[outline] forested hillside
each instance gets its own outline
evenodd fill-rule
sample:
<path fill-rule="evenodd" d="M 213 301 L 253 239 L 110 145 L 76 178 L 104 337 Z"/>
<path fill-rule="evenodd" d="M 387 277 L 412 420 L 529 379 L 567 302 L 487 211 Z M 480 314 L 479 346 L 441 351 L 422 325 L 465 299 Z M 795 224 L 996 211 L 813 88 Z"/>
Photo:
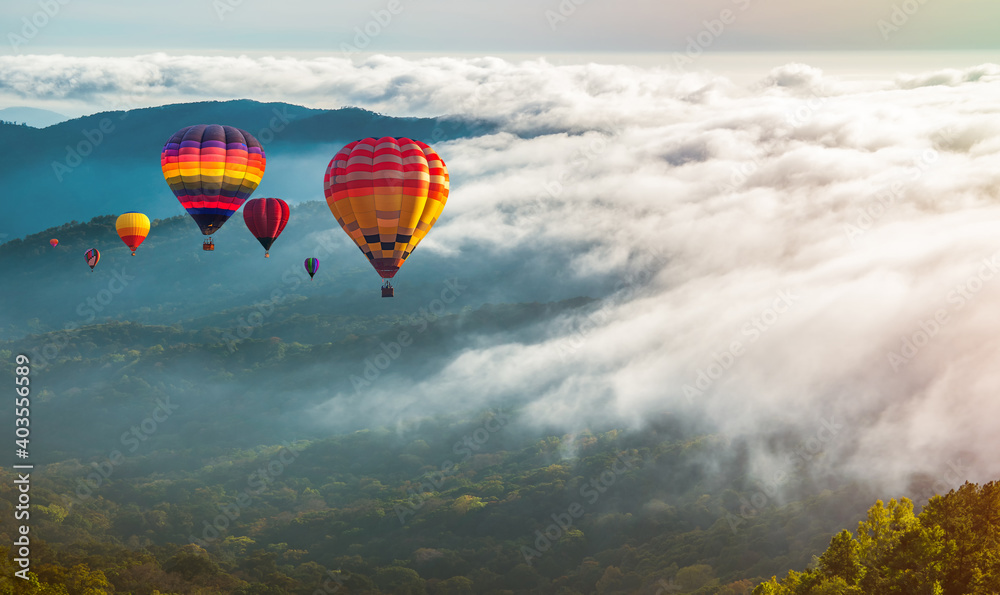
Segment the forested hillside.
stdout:
<path fill-rule="evenodd" d="M 910 595 L 988 595 L 1000 592 L 1000 483 L 992 482 L 983 486 L 967 483 L 947 495 L 934 497 L 919 515 L 914 515 L 913 504 L 909 499 L 891 500 L 886 504 L 879 500 L 870 510 L 853 535 L 846 529 L 833 538 L 828 549 L 804 572 L 790 571 L 785 579 L 779 581 L 774 577 L 754 590 L 753 595 L 860 594 L 896 593 Z"/>

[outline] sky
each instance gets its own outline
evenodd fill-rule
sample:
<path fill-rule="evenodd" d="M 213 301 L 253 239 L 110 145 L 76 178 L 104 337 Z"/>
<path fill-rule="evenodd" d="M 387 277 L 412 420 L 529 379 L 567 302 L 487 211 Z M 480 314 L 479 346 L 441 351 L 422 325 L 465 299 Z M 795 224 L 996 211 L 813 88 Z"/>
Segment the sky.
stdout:
<path fill-rule="evenodd" d="M 989 0 L 715 0 L 700 2 L 645 0 L 510 0 L 503 2 L 464 2 L 441 0 L 288 1 L 277 3 L 260 0 L 178 0 L 166 4 L 108 0 L 7 0 L 0 16 L 0 108 L 25 106 L 53 110 L 70 118 L 110 109 L 145 107 L 169 102 L 219 98 L 216 89 L 183 88 L 171 80 L 179 72 L 202 68 L 206 77 L 226 77 L 221 65 L 242 56 L 267 70 L 274 70 L 274 62 L 284 60 L 288 77 L 298 72 L 307 79 L 332 70 L 316 63 L 342 60 L 357 65 L 381 54 L 421 61 L 443 57 L 475 60 L 489 55 L 517 64 L 542 60 L 552 64 L 625 64 L 650 68 L 709 71 L 740 84 L 751 84 L 779 64 L 803 61 L 829 74 L 872 79 L 909 71 L 1000 63 L 1000 41 L 993 26 L 1000 17 L 1000 4 Z M 246 76 L 242 88 L 227 90 L 225 98 L 276 96 L 313 107 L 341 107 L 337 94 L 301 93 L 295 80 L 259 83 Z M 110 97 L 100 92 L 109 77 L 109 58 L 120 58 L 115 76 L 146 80 Z M 32 68 L 40 68 L 46 84 L 38 85 Z"/>
<path fill-rule="evenodd" d="M 8 34 L 7 53 L 132 54 L 162 51 L 199 54 L 209 52 L 333 52 L 358 39 L 367 51 L 397 52 L 662 52 L 683 49 L 689 36 L 696 37 L 708 22 L 719 20 L 724 9 L 732 12 L 710 47 L 727 51 L 996 49 L 1000 43 L 994 32 L 1000 9 L 994 0 L 713 0 L 694 2 L 679 0 L 508 0 L 501 2 L 442 0 L 365 0 L 359 1 L 287 0 L 279 3 L 260 0 L 175 0 L 169 3 L 142 3 L 129 0 L 6 0 L 0 29 Z M 10 43 L 9 34 L 20 34 L 27 43 L 20 45 Z M 24 28 L 26 19 L 40 25 L 36 33 Z M 897 29 L 880 28 L 880 19 Z M 359 36 L 367 27 L 369 40 Z"/>
<path fill-rule="evenodd" d="M 978 481 L 997 477 L 1000 333 L 995 305 L 1000 297 L 1000 147 L 998 3 L 978 0 L 677 2 L 586 0 L 558 20 L 559 2 L 405 2 L 388 18 L 390 2 L 283 2 L 220 0 L 180 0 L 167 4 L 67 1 L 27 43 L 0 55 L 0 106 L 31 105 L 77 115 L 100 109 L 239 97 L 323 107 L 355 105 L 398 116 L 458 114 L 492 118 L 502 124 L 497 134 L 439 144 L 454 184 L 445 216 L 420 250 L 455 257 L 473 241 L 508 259 L 528 244 L 563 263 L 557 274 L 582 279 L 613 276 L 621 282 L 595 314 L 563 317 L 529 338 L 495 339 L 459 354 L 414 387 L 411 379 L 386 380 L 358 402 L 343 394 L 315 413 L 332 419 L 393 403 L 393 410 L 446 411 L 460 394 L 492 406 L 529 395 L 528 418 L 571 428 L 610 419 L 641 427 L 647 412 L 671 410 L 709 420 L 724 433 L 753 441 L 757 471 L 772 474 L 796 447 L 774 440 L 786 428 L 817 441 L 838 474 L 904 484 L 913 469 Z M 41 4 L 7 2 L 0 28 L 16 32 Z"/>

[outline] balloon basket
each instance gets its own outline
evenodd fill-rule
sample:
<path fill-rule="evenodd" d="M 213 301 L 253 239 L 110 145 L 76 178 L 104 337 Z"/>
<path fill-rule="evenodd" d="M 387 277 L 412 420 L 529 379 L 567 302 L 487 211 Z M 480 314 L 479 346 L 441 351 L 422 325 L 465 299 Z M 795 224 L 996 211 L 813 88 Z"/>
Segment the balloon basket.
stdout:
<path fill-rule="evenodd" d="M 203 244 L 203 250 L 206 251 L 214 251 L 215 246 L 213 245 L 215 244 L 210 241 L 208 241 Z"/>
<path fill-rule="evenodd" d="M 382 298 L 390 297 L 394 297 L 394 289 L 391 285 L 388 279 L 386 279 L 381 288 L 382 292 Z"/>

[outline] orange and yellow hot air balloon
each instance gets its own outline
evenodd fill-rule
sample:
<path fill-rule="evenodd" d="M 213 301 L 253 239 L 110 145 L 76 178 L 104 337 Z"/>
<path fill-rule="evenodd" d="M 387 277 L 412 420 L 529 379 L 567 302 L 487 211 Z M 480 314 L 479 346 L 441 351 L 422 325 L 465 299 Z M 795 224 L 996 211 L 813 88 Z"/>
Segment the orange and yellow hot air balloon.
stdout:
<path fill-rule="evenodd" d="M 368 138 L 347 144 L 329 163 L 324 181 L 324 189 L 328 206 L 338 222 L 365 255 L 383 279 L 383 297 L 393 297 L 391 279 L 438 219 L 447 200 L 449 192 L 449 176 L 445 163 L 433 149 L 423 142 L 406 138 L 384 137 L 380 139 Z"/>
<path fill-rule="evenodd" d="M 144 240 L 148 234 L 150 229 L 150 222 L 147 216 L 141 213 L 135 212 L 128 212 L 119 216 L 116 222 L 116 231 L 125 244 L 131 249 L 133 257 L 135 255 L 135 251 Z"/>

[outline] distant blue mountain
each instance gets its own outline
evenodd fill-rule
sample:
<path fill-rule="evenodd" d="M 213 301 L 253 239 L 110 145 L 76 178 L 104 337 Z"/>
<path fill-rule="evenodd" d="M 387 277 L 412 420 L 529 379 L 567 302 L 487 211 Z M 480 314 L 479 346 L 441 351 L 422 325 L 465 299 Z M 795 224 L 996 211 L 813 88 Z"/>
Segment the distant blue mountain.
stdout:
<path fill-rule="evenodd" d="M 278 196 L 292 202 L 323 199 L 322 180 L 328 162 L 343 144 L 365 137 L 391 136 L 417 138 L 431 144 L 493 132 L 498 127 L 494 123 L 453 118 L 394 118 L 357 108 L 320 110 L 282 103 L 264 103 L 248 100 L 187 103 L 126 111 L 106 112 L 62 122 L 43 129 L 0 123 L 0 198 L 3 202 L 4 217 L 0 219 L 0 236 L 6 241 L 75 220 L 84 221 L 97 216 L 139 210 L 156 219 L 185 213 L 163 179 L 159 159 L 163 144 L 177 129 L 194 124 L 228 124 L 248 131 L 262 141 L 267 157 L 267 170 L 254 196 Z"/>
<path fill-rule="evenodd" d="M 11 107 L 9 108 L 0 109 L 0 121 L 22 124 L 36 128 L 44 128 L 70 119 L 66 116 L 49 110 L 27 107 Z"/>

